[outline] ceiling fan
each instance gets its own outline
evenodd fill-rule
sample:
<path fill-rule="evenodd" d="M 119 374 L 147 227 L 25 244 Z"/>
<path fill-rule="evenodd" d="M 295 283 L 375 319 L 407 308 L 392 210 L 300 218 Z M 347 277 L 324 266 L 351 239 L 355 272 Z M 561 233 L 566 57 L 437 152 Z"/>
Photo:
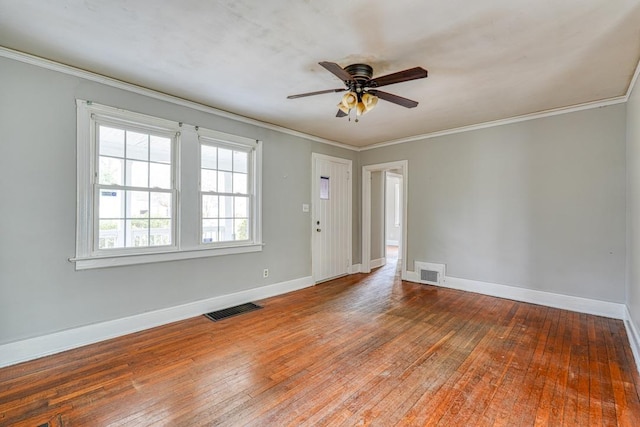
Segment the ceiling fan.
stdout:
<path fill-rule="evenodd" d="M 335 117 L 346 117 L 354 107 L 358 116 L 362 115 L 374 108 L 379 98 L 407 108 L 413 108 L 417 106 L 418 102 L 386 92 L 380 91 L 378 87 L 427 77 L 427 70 L 417 67 L 375 78 L 372 78 L 373 68 L 366 64 L 353 64 L 343 68 L 336 63 L 323 61 L 318 63 L 323 67 L 343 81 L 345 88 L 341 88 L 318 91 L 287 96 L 287 99 L 292 99 L 328 93 L 334 93 L 347 91 L 338 105 L 338 111 Z"/>

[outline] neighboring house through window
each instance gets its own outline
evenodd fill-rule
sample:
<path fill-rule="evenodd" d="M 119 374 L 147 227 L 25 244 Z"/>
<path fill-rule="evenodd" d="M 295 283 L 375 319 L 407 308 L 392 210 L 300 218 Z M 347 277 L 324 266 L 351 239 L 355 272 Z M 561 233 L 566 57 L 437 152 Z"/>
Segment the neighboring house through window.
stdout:
<path fill-rule="evenodd" d="M 78 212 L 76 257 L 72 259 L 80 269 L 153 262 L 261 250 L 260 192 L 261 148 L 258 141 L 132 112 L 78 100 Z M 198 164 L 196 155 L 201 167 L 199 178 L 187 173 L 184 165 Z M 180 197 L 181 193 L 195 195 L 200 190 L 200 198 Z M 187 231 L 200 230 L 198 236 Z M 190 226 L 197 222 L 199 227 Z"/>

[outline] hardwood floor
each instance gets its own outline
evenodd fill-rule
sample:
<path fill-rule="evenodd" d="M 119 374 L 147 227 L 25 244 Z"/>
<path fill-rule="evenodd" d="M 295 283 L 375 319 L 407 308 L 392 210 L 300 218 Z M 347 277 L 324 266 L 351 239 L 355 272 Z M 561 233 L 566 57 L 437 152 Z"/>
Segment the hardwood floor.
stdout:
<path fill-rule="evenodd" d="M 396 425 L 489 426 L 567 425 L 586 426 L 640 426 L 639 380 L 622 321 L 400 281 L 392 263 L 368 275 L 353 275 L 300 291 L 262 301 L 263 309 L 214 323 L 202 316 L 6 368 L 0 370 L 0 426 L 36 426 L 51 420 L 52 425 L 73 426 L 201 425 L 310 426 Z"/>

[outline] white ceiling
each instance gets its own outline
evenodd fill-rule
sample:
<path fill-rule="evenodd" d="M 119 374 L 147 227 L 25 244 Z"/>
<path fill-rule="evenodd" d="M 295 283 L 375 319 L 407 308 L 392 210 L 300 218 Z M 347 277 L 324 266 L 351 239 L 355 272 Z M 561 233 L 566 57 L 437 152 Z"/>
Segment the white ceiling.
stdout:
<path fill-rule="evenodd" d="M 574 105 L 625 96 L 640 56 L 640 0 L 434 0 L 430 1 L 346 0 L 164 0 L 0 0 L 0 45 L 252 118 L 345 144 L 361 146 Z M 429 69 L 429 78 L 387 86 L 383 90 L 419 101 L 419 107 L 410 110 L 384 101 L 357 123 L 335 117 L 341 93 L 287 100 L 286 95 L 342 87 L 341 81 L 318 65 L 319 61 L 335 62 L 343 66 L 362 61 L 374 67 L 374 77 L 417 66 Z"/>

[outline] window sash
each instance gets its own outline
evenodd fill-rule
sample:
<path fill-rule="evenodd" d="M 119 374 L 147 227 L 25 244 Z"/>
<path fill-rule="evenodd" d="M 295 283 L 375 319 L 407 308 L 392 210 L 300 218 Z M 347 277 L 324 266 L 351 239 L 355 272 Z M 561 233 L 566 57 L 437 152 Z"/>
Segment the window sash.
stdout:
<path fill-rule="evenodd" d="M 176 160 L 178 131 L 161 126 L 164 120 L 144 117 L 139 120 L 123 118 L 108 114 L 104 115 L 95 112 L 90 115 L 90 122 L 92 162 L 91 166 L 92 192 L 92 207 L 90 248 L 92 256 L 106 256 L 111 255 L 118 256 L 141 253 L 160 252 L 177 249 L 177 215 L 178 211 L 176 181 L 178 166 Z M 121 216 L 113 221 L 122 221 L 123 225 L 121 230 L 124 234 L 124 241 L 121 246 L 113 247 L 100 247 L 100 222 L 106 220 L 100 217 L 100 192 L 104 190 L 122 191 L 123 196 L 129 192 L 135 192 L 158 193 L 170 194 L 170 201 L 171 205 L 169 223 L 169 244 L 163 245 L 153 245 L 151 241 L 151 217 L 143 218 L 128 217 L 126 211 L 126 200 L 124 200 Z M 147 159 L 143 160 L 128 156 L 126 132 L 146 134 L 149 141 L 153 137 L 167 138 L 170 142 L 169 152 L 170 156 L 169 163 L 152 161 L 150 155 L 151 145 L 147 146 Z M 122 156 L 100 155 L 100 126 L 119 129 L 125 132 L 125 136 Z M 100 157 L 118 159 L 122 161 L 125 169 L 122 185 L 106 184 L 100 184 Z M 128 161 L 144 162 L 147 166 L 147 186 L 126 185 L 126 165 Z M 128 221 L 149 220 L 146 245 L 135 246 L 133 241 L 127 238 L 128 231 L 132 228 L 127 226 Z M 169 188 L 152 187 L 150 180 L 150 170 L 152 164 L 169 165 L 170 171 Z"/>
<path fill-rule="evenodd" d="M 94 204 L 93 233 L 92 245 L 94 254 L 108 254 L 132 252 L 144 252 L 174 249 L 177 247 L 176 238 L 176 221 L 175 221 L 177 209 L 176 202 L 177 192 L 173 189 L 168 190 L 153 188 L 94 184 L 93 200 Z M 148 193 L 150 198 L 152 193 L 169 194 L 171 207 L 168 217 L 154 216 L 151 211 L 151 200 L 148 201 L 149 209 L 147 216 L 139 217 L 127 216 L 127 203 L 126 192 Z M 100 228 L 101 221 L 116 221 L 124 223 L 124 245 L 111 248 L 100 248 L 100 241 L 101 237 Z M 102 191 L 115 191 L 122 192 L 124 198 L 120 216 L 114 217 L 100 217 L 100 203 Z M 128 230 L 127 221 L 148 222 L 147 234 L 149 244 L 143 246 L 127 245 Z M 168 236 L 170 240 L 168 244 L 160 245 L 155 245 L 151 244 L 152 229 L 151 224 L 154 221 L 164 221 L 168 220 L 170 232 Z M 117 233 L 118 237 L 121 233 Z"/>
<path fill-rule="evenodd" d="M 199 242 L 201 246 L 224 246 L 257 242 L 256 222 L 257 218 L 256 187 L 256 170 L 255 141 L 251 141 L 251 145 L 225 140 L 221 138 L 209 138 L 201 135 L 199 150 L 199 189 L 200 193 L 199 202 L 200 229 Z M 202 174 L 204 170 L 210 171 L 231 173 L 235 173 L 235 165 L 232 158 L 232 164 L 230 169 L 220 169 L 219 156 L 216 160 L 216 167 L 202 167 L 202 151 L 203 146 L 240 152 L 247 154 L 247 171 L 242 173 L 247 175 L 247 188 L 245 193 L 236 192 L 203 190 Z M 247 217 L 236 216 L 234 210 L 231 215 L 221 216 L 219 206 L 217 217 L 205 217 L 204 207 L 204 199 L 207 196 L 220 197 L 247 198 Z M 233 222 L 233 239 L 222 239 L 220 232 L 221 227 L 220 223 L 224 220 Z M 247 239 L 237 238 L 236 220 L 246 220 Z M 214 232 L 205 230 L 212 227 L 211 223 L 217 221 L 217 232 L 218 238 L 213 238 Z M 219 190 L 219 181 L 215 186 Z"/>

